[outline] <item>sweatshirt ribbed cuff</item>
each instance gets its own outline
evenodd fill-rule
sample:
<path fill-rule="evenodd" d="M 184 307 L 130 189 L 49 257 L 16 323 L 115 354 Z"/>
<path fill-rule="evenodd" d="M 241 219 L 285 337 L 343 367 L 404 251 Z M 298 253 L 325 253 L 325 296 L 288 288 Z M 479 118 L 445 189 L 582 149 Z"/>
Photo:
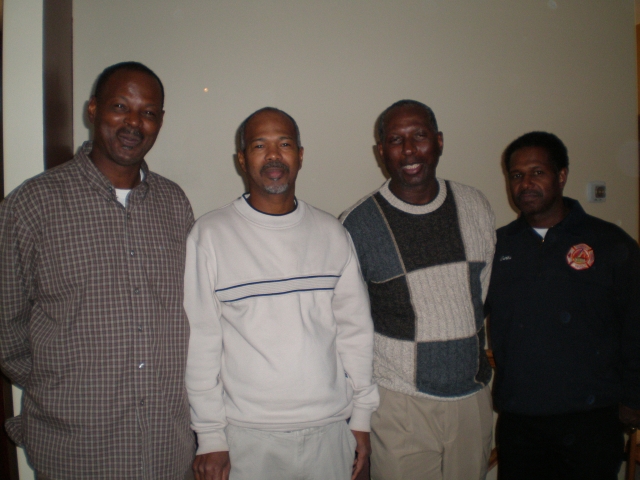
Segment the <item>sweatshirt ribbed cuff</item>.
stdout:
<path fill-rule="evenodd" d="M 210 432 L 206 432 L 197 433 L 198 448 L 196 454 L 199 455 L 213 452 L 224 451 L 228 451 L 229 449 L 226 437 L 224 430 L 215 430 Z"/>
<path fill-rule="evenodd" d="M 349 428 L 355 431 L 370 432 L 371 428 L 370 426 L 370 422 L 373 411 L 371 410 L 354 407 L 349 423 Z"/>

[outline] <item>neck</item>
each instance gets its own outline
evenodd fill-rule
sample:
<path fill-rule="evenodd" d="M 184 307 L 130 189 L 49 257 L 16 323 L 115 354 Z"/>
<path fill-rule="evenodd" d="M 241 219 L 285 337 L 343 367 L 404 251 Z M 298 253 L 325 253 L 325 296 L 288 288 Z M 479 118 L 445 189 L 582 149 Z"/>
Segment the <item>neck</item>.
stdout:
<path fill-rule="evenodd" d="M 561 203 L 548 211 L 537 214 L 524 215 L 525 219 L 530 226 L 534 228 L 550 228 L 558 224 L 566 217 L 569 212 L 569 208 L 562 202 Z"/>
<path fill-rule="evenodd" d="M 437 195 L 439 191 L 439 183 L 435 178 L 426 185 L 420 185 L 409 187 L 397 184 L 392 180 L 389 185 L 389 188 L 392 193 L 401 200 L 407 203 L 415 205 L 424 205 L 431 202 Z"/>
<path fill-rule="evenodd" d="M 270 194 L 261 192 L 249 191 L 250 195 L 248 199 L 249 204 L 255 209 L 266 214 L 277 215 L 282 215 L 292 212 L 296 208 L 294 188 L 292 188 L 282 194 Z"/>
<path fill-rule="evenodd" d="M 89 153 L 89 158 L 91 159 L 98 169 L 110 182 L 115 188 L 124 189 L 131 189 L 136 187 L 140 182 L 140 176 L 141 162 L 135 165 L 127 166 L 118 165 L 112 161 L 93 156 Z"/>

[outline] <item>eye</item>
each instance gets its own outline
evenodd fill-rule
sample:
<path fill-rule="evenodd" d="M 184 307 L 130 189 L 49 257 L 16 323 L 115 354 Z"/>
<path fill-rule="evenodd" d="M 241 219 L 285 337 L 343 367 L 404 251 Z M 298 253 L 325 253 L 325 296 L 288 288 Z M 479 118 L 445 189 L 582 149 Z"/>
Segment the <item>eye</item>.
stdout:
<path fill-rule="evenodd" d="M 155 117 L 157 112 L 148 110 L 144 112 L 144 115 L 151 117 Z"/>
<path fill-rule="evenodd" d="M 388 143 L 394 144 L 398 144 L 401 143 L 401 138 L 398 136 L 390 136 L 388 139 Z"/>
<path fill-rule="evenodd" d="M 521 173 L 513 173 L 511 174 L 510 175 L 510 179 L 519 179 L 523 176 L 522 175 Z"/>
<path fill-rule="evenodd" d="M 283 147 L 289 147 L 292 145 L 288 142 L 285 142 L 280 145 Z"/>

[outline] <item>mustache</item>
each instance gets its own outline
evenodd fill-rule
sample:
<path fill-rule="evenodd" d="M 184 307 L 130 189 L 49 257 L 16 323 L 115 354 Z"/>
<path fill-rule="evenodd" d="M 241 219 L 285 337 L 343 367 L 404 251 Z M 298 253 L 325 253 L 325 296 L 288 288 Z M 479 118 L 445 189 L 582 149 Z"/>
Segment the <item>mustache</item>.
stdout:
<path fill-rule="evenodd" d="M 264 173 L 267 169 L 272 168 L 278 168 L 283 170 L 288 173 L 290 169 L 289 170 L 289 166 L 282 162 L 278 161 L 270 161 L 263 165 L 263 166 L 260 171 L 260 173 Z"/>
<path fill-rule="evenodd" d="M 524 195 L 532 195 L 538 197 L 542 197 L 542 194 L 539 192 L 535 190 L 524 190 L 520 192 L 519 192 L 517 196 L 519 198 L 523 196 Z"/>
<path fill-rule="evenodd" d="M 135 136 L 141 139 L 143 138 L 143 135 L 139 129 L 133 129 L 124 127 L 118 130 L 118 134 L 123 134 L 131 136 Z"/>

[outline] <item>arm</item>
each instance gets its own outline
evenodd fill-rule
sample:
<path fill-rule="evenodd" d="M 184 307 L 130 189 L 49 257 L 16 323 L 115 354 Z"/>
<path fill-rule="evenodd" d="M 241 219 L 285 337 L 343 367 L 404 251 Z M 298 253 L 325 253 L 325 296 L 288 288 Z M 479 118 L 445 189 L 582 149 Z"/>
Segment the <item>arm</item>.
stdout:
<path fill-rule="evenodd" d="M 370 475 L 369 472 L 369 459 L 371 454 L 370 433 L 366 432 L 355 431 L 351 430 L 356 439 L 357 444 L 356 447 L 356 456 L 355 456 L 352 474 L 352 480 L 368 480 Z"/>
<path fill-rule="evenodd" d="M 622 377 L 623 393 L 620 408 L 620 418 L 623 423 L 632 426 L 640 427 L 640 304 L 638 300 L 640 296 L 640 247 L 630 238 L 627 247 L 628 255 L 621 259 L 619 270 L 616 274 L 616 284 L 614 288 L 614 293 L 617 297 L 618 314 L 622 325 L 621 336 Z"/>
<path fill-rule="evenodd" d="M 336 285 L 332 302 L 333 311 L 337 326 L 336 344 L 338 353 L 353 389 L 353 410 L 350 422 L 350 427 L 353 431 L 364 432 L 370 432 L 370 417 L 379 405 L 379 398 L 377 386 L 372 382 L 373 358 L 373 323 L 371 318 L 369 298 L 366 287 L 362 278 L 354 246 L 349 235 L 345 232 L 348 238 L 350 251 L 348 260 Z"/>
<path fill-rule="evenodd" d="M 214 292 L 215 270 L 215 258 L 198 244 L 199 229 L 197 224 L 187 240 L 187 251 L 185 271 L 185 296 L 184 305 L 191 328 L 185 380 L 190 403 L 192 428 L 198 435 L 198 455 L 228 451 L 228 447 L 224 430 L 227 423 L 223 401 L 223 387 L 220 377 L 222 350 L 222 332 L 220 320 L 220 305 Z"/>
<path fill-rule="evenodd" d="M 31 350 L 29 344 L 29 325 L 32 309 L 36 296 L 36 275 L 37 247 L 35 237 L 28 226 L 19 221 L 13 207 L 16 199 L 15 193 L 0 204 L 0 365 L 9 378 L 17 384 L 25 385 L 30 374 L 32 366 Z"/>

